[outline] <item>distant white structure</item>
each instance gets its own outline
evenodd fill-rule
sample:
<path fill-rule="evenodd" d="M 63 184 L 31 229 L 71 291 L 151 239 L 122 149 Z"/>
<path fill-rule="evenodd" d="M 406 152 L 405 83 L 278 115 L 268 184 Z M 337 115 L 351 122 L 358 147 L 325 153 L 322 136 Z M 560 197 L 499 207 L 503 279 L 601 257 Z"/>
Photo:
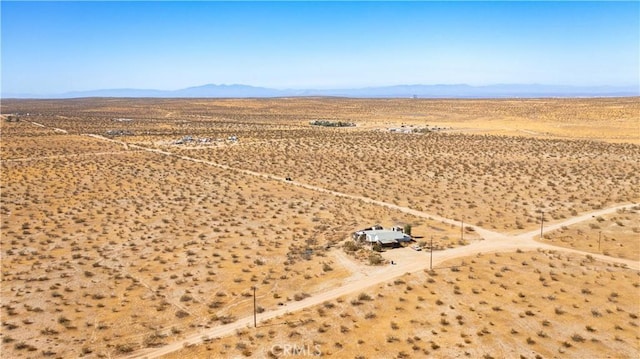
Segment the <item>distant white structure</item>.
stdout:
<path fill-rule="evenodd" d="M 396 133 L 400 133 L 409 134 L 413 132 L 413 129 L 411 128 L 401 127 L 403 128 L 389 128 L 389 132 Z"/>

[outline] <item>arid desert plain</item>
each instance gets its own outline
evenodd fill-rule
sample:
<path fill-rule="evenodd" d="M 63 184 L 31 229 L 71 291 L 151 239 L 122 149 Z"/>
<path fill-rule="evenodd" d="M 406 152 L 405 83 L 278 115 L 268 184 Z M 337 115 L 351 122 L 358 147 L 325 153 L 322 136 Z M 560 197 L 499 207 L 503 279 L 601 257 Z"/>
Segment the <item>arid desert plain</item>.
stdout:
<path fill-rule="evenodd" d="M 0 125 L 1 163 L 1 357 L 5 358 L 159 358 L 293 358 L 318 356 L 336 358 L 640 358 L 640 98 L 630 98 L 461 100 L 305 98 L 249 99 L 143 99 L 3 100 Z M 353 232 L 375 225 L 410 229 L 413 241 L 391 249 L 355 242 Z"/>

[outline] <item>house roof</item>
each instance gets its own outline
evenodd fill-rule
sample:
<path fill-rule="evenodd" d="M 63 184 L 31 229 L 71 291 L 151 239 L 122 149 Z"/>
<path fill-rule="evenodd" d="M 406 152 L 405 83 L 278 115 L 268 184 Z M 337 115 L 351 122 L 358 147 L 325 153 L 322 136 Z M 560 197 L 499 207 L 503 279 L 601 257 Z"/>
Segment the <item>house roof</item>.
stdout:
<path fill-rule="evenodd" d="M 389 244 L 400 241 L 405 240 L 407 236 L 403 233 L 398 231 L 384 230 L 371 230 L 367 231 L 364 231 L 368 242 L 380 242 L 383 244 Z"/>

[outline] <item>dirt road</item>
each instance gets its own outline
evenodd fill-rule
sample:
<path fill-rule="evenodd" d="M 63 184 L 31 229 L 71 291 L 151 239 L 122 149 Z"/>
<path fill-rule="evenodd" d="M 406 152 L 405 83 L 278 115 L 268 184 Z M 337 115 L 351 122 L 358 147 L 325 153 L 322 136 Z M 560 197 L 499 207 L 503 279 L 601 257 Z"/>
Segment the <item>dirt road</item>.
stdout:
<path fill-rule="evenodd" d="M 385 252 L 385 259 L 393 260 L 398 264 L 371 269 L 370 275 L 363 275 L 360 271 L 356 272 L 354 280 L 347 280 L 346 284 L 340 287 L 316 293 L 301 301 L 291 302 L 276 310 L 264 312 L 257 316 L 258 323 L 275 318 L 289 312 L 298 311 L 346 295 L 363 291 L 368 288 L 394 279 L 407 273 L 412 273 L 428 269 L 430 265 L 428 252 L 418 252 L 408 248 Z M 590 255 L 595 259 L 622 264 L 634 270 L 640 270 L 640 262 L 579 251 L 536 242 L 533 238 L 538 235 L 540 231 L 533 231 L 513 236 L 487 231 L 492 234 L 483 240 L 473 242 L 469 245 L 433 252 L 433 266 L 436 267 L 444 262 L 454 259 L 472 256 L 478 253 L 511 252 L 519 249 L 524 251 L 541 249 L 562 251 L 582 255 Z M 253 327 L 253 316 L 240 319 L 233 323 L 193 333 L 184 339 L 159 348 L 142 349 L 128 358 L 156 358 L 181 349 L 186 345 L 197 344 L 201 343 L 203 338 L 213 338 L 233 334 L 237 329 Z M 623 208 L 630 208 L 635 205 L 627 204 L 592 212 L 545 227 L 544 232 L 552 231 L 558 228 L 590 219 L 595 216 L 599 216 L 614 212 Z"/>
<path fill-rule="evenodd" d="M 259 323 L 282 315 L 288 312 L 293 312 L 350 294 L 358 292 L 379 284 L 390 281 L 404 274 L 428 269 L 430 265 L 429 256 L 426 252 L 417 252 L 407 248 L 385 252 L 385 258 L 393 260 L 399 264 L 369 269 L 364 272 L 358 269 L 357 265 L 345 263 L 349 259 L 339 254 L 335 257 L 340 263 L 353 272 L 353 276 L 347 279 L 342 286 L 318 292 L 303 300 L 289 303 L 278 309 L 261 313 L 257 318 Z M 625 265 L 635 270 L 640 270 L 640 262 L 588 253 L 537 242 L 533 239 L 541 232 L 537 230 L 515 235 L 510 235 L 492 231 L 476 226 L 470 225 L 483 239 L 467 245 L 433 253 L 433 267 L 453 259 L 472 256 L 478 253 L 501 252 L 510 252 L 518 250 L 535 250 L 539 249 L 554 250 L 584 255 L 588 254 L 597 259 Z M 456 220 L 450 219 L 365 197 L 343 193 L 295 181 L 288 181 L 284 178 L 268 174 L 233 167 L 191 157 L 179 155 L 163 150 L 134 145 L 92 134 L 88 136 L 121 144 L 125 147 L 178 158 L 262 178 L 279 181 L 329 195 L 347 198 L 385 207 L 420 217 L 432 219 L 455 225 L 461 224 Z M 253 326 L 253 317 L 249 316 L 232 323 L 192 333 L 183 339 L 159 348 L 145 348 L 134 353 L 128 358 L 156 358 L 181 349 L 186 345 L 202 343 L 204 338 L 213 338 L 232 334 L 238 329 Z M 551 231 L 613 212 L 623 208 L 632 208 L 634 204 L 625 204 L 588 213 L 564 221 L 547 224 L 544 228 L 544 232 Z"/>
<path fill-rule="evenodd" d="M 110 152 L 93 152 L 79 153 L 60 155 L 43 156 L 35 157 L 28 157 L 20 158 L 6 159 L 0 160 L 0 162 L 5 162 L 7 163 L 14 162 L 43 161 L 55 159 L 75 158 L 86 157 L 107 156 L 111 156 L 121 154 L 129 154 L 135 151 L 112 151 Z"/>
<path fill-rule="evenodd" d="M 182 155 L 178 155 L 168 151 L 131 144 L 121 141 L 94 134 L 87 134 L 86 136 L 116 143 L 135 149 L 168 156 L 173 156 L 184 160 L 207 165 L 244 174 L 272 180 L 280 181 L 292 185 L 304 188 L 325 194 L 329 194 L 333 196 L 351 199 L 388 208 L 415 216 L 434 220 L 449 224 L 460 225 L 460 221 L 443 217 L 409 208 L 396 205 L 366 197 L 335 191 L 320 187 L 300 182 L 287 180 L 286 177 L 277 176 L 267 173 L 258 172 L 234 167 L 192 157 Z M 464 225 L 474 229 L 481 237 L 488 237 L 501 236 L 502 234 L 472 225 Z"/>

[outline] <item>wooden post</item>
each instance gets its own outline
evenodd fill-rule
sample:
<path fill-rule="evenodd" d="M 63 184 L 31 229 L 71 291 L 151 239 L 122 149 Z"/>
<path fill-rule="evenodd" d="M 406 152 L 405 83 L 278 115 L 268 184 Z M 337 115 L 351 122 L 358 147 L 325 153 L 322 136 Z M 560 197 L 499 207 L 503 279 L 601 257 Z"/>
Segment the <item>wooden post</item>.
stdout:
<path fill-rule="evenodd" d="M 541 209 L 541 223 L 540 236 L 540 240 L 544 239 L 543 238 L 543 231 L 544 217 L 544 213 Z"/>
<path fill-rule="evenodd" d="M 433 238 L 431 235 L 430 250 L 430 270 L 432 270 L 433 253 Z"/>
<path fill-rule="evenodd" d="M 601 233 L 603 232 L 599 231 L 599 235 L 598 246 L 598 250 L 600 253 L 601 245 Z"/>
<path fill-rule="evenodd" d="M 257 328 L 257 321 L 256 298 L 256 288 L 257 287 L 253 286 L 253 290 L 254 308 L 254 327 Z"/>

